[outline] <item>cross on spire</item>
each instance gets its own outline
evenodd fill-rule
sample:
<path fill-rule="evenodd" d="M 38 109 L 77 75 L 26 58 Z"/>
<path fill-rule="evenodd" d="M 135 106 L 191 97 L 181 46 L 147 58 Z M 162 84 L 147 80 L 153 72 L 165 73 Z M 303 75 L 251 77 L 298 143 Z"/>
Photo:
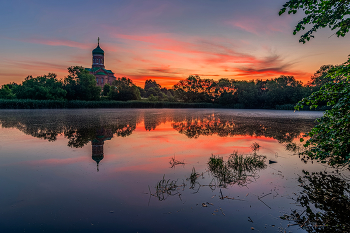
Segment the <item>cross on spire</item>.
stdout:
<path fill-rule="evenodd" d="M 100 38 L 98 36 L 98 47 L 99 45 Z"/>

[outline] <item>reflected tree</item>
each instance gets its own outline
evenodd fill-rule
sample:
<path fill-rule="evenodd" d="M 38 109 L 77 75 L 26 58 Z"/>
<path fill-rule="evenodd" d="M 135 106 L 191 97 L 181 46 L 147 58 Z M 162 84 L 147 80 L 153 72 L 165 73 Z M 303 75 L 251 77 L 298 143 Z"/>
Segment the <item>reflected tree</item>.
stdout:
<path fill-rule="evenodd" d="M 286 220 L 293 221 L 308 232 L 350 232 L 350 225 L 349 221 L 350 211 L 350 184 L 349 180 L 343 177 L 339 173 L 329 174 L 326 172 L 320 172 L 310 173 L 303 170 L 303 175 L 299 177 L 298 182 L 303 189 L 296 201 L 305 209 L 301 211 L 293 210 L 291 214 L 282 216 L 281 218 Z"/>
<path fill-rule="evenodd" d="M 206 116 L 188 116 L 181 119 L 174 119 L 174 123 L 172 123 L 172 127 L 180 133 L 185 135 L 190 138 L 197 138 L 200 136 L 206 136 L 217 135 L 221 137 L 235 136 L 238 135 L 263 136 L 273 138 L 277 140 L 281 143 L 285 143 L 292 142 L 294 139 L 299 137 L 310 130 L 315 125 L 314 120 L 302 119 L 294 119 L 278 118 L 271 120 L 271 118 L 260 118 L 258 117 L 252 118 L 215 115 L 208 115 Z"/>
<path fill-rule="evenodd" d="M 2 114 L 0 117 L 0 121 L 3 128 L 16 128 L 28 135 L 38 138 L 50 141 L 56 141 L 59 135 L 64 135 L 68 140 L 68 147 L 80 148 L 83 147 L 91 141 L 100 137 L 101 137 L 101 132 L 109 132 L 110 137 L 116 136 L 119 137 L 126 137 L 131 135 L 136 128 L 137 120 L 137 116 L 129 116 L 124 119 L 116 119 L 108 118 L 111 116 L 105 115 L 100 115 L 98 114 L 90 116 L 80 115 L 75 114 L 71 115 L 63 114 L 54 115 L 49 113 L 39 112 L 35 115 L 35 111 L 30 115 L 23 115 L 11 113 L 7 114 Z"/>

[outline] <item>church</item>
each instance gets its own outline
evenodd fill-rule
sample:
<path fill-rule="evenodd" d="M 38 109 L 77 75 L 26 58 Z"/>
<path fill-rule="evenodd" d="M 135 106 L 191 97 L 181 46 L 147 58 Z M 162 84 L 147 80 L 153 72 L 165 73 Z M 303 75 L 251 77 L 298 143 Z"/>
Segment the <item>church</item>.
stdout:
<path fill-rule="evenodd" d="M 98 40 L 98 44 L 96 48 L 92 51 L 92 68 L 84 68 L 96 77 L 97 86 L 99 86 L 103 88 L 105 84 L 112 84 L 112 82 L 116 80 L 116 76 L 115 78 L 113 71 L 105 69 L 104 62 L 104 51 L 100 48 L 99 41 L 99 37 Z"/>

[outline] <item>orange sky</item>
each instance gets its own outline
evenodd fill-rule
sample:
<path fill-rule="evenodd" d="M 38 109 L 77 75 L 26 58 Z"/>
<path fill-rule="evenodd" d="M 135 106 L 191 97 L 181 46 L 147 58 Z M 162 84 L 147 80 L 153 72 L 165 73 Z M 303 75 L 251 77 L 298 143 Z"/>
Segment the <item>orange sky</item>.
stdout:
<path fill-rule="evenodd" d="M 107 1 L 97 6 L 92 2 L 72 2 L 67 10 L 64 4 L 50 2 L 44 3 L 36 1 L 24 2 L 19 5 L 12 1 L 6 2 L 0 11 L 0 20 L 5 23 L 0 25 L 0 85 L 12 82 L 21 83 L 27 75 L 39 76 L 51 72 L 57 73 L 59 78 L 64 78 L 67 74 L 67 67 L 75 65 L 90 67 L 92 62 L 91 51 L 97 46 L 97 37 L 101 37 L 101 47 L 105 52 L 105 66 L 115 72 L 116 77 L 127 77 L 143 88 L 145 79 L 154 79 L 164 87 L 171 87 L 180 80 L 195 74 L 203 78 L 217 79 L 224 78 L 242 80 L 269 79 L 284 75 L 292 75 L 306 84 L 310 77 L 320 66 L 328 64 L 338 64 L 346 62 L 350 45 L 348 38 L 338 38 L 328 29 L 320 30 L 310 42 L 303 44 L 298 43 L 300 35 L 292 36 L 293 28 L 301 18 L 302 14 L 278 16 L 278 11 L 285 1 L 273 0 L 258 2 L 252 0 L 242 1 L 226 1 L 214 4 L 211 0 L 202 0 L 200 6 L 195 1 L 191 2 L 182 0 L 174 1 L 147 0 L 142 2 L 137 0 L 123 1 Z M 75 13 L 84 10 L 84 15 Z"/>

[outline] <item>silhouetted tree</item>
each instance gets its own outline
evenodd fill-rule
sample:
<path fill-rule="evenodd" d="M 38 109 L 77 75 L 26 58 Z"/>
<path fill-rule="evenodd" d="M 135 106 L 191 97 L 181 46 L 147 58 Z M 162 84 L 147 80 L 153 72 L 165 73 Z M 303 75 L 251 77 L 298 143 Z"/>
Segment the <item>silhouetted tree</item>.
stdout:
<path fill-rule="evenodd" d="M 134 85 L 131 79 L 124 77 L 120 78 L 119 78 L 112 83 L 111 89 L 108 95 L 109 99 L 116 100 L 126 101 L 129 100 L 137 100 L 141 99 L 140 93 L 138 88 Z"/>
<path fill-rule="evenodd" d="M 57 80 L 57 75 L 53 73 L 49 73 L 48 75 L 39 76 L 35 78 L 31 76 L 26 77 L 25 81 L 22 82 L 22 84 L 17 86 L 14 90 L 16 97 L 20 99 L 28 99 L 47 100 L 51 100 L 64 99 L 68 91 L 64 90 L 63 83 L 59 80 Z"/>
<path fill-rule="evenodd" d="M 95 76 L 91 74 L 81 66 L 73 66 L 68 68 L 69 75 L 64 79 L 64 88 L 67 92 L 67 100 L 97 100 L 100 98 L 101 88 L 96 85 L 96 81 Z"/>

